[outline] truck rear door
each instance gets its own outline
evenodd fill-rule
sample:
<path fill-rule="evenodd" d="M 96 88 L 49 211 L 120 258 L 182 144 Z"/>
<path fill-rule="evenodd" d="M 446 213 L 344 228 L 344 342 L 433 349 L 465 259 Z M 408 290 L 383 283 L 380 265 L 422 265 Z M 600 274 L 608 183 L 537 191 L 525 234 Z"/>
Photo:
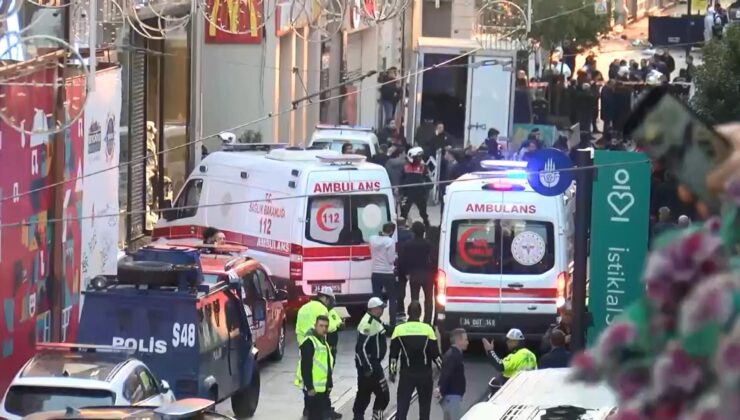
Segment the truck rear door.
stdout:
<path fill-rule="evenodd" d="M 475 147 L 479 146 L 487 136 L 488 129 L 495 128 L 504 136 L 508 136 L 511 130 L 510 126 L 512 119 L 511 110 L 513 82 L 513 57 L 496 57 L 477 54 L 471 57 L 471 64 L 469 68 L 468 87 L 469 106 L 467 108 L 467 122 L 466 143 Z"/>
<path fill-rule="evenodd" d="M 306 219 L 302 245 L 302 285 L 304 294 L 313 295 L 322 286 L 331 286 L 335 293 L 344 294 L 350 292 L 347 280 L 350 276 L 351 243 L 359 240 L 351 229 L 350 221 L 350 209 L 347 198 L 341 193 L 352 189 L 349 171 L 338 170 L 309 173 L 307 184 L 307 194 Z"/>

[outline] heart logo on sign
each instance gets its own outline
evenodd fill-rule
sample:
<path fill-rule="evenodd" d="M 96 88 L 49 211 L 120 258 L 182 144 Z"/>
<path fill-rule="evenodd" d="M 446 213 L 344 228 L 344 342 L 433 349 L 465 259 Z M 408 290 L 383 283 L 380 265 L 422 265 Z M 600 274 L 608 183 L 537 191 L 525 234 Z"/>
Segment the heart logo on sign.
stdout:
<path fill-rule="evenodd" d="M 616 215 L 622 216 L 634 205 L 635 201 L 633 194 L 626 192 L 612 192 L 608 194 L 607 199 L 608 203 L 613 210 L 618 214 Z"/>

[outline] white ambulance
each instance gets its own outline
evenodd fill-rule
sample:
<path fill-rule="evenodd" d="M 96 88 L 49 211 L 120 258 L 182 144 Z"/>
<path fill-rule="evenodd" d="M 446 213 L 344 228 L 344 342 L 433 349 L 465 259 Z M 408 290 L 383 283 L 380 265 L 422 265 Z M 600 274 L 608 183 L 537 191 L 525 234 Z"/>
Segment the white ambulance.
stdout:
<path fill-rule="evenodd" d="M 485 161 L 485 166 L 491 169 L 462 176 L 447 187 L 441 224 L 440 250 L 436 289 L 437 324 L 444 340 L 449 331 L 459 327 L 466 329 L 469 335 L 475 337 L 488 337 L 505 334 L 510 328 L 519 328 L 530 338 L 539 338 L 556 318 L 557 308 L 563 305 L 568 296 L 573 257 L 573 226 L 574 196 L 572 189 L 561 195 L 550 197 L 541 195 L 532 190 L 527 181 L 526 163 L 511 161 Z"/>
<path fill-rule="evenodd" d="M 378 138 L 371 128 L 358 126 L 340 125 L 329 125 L 321 124 L 316 126 L 311 138 L 307 147 L 318 149 L 326 149 L 341 152 L 344 145 L 348 143 L 352 145 L 352 151 L 363 150 L 367 155 L 372 156 L 378 153 L 380 147 Z"/>
<path fill-rule="evenodd" d="M 365 162 L 364 156 L 344 155 L 332 151 L 283 148 L 266 151 L 228 151 L 208 154 L 190 176 L 172 207 L 157 224 L 153 236 L 171 242 L 181 238 L 200 237 L 205 227 L 214 227 L 224 232 L 227 241 L 248 246 L 247 255 L 256 258 L 267 268 L 278 287 L 288 289 L 290 302 L 298 304 L 323 286 L 330 286 L 337 294 L 338 302 L 345 306 L 365 304 L 371 295 L 371 261 L 368 243 L 370 236 L 378 233 L 384 223 L 395 220 L 395 204 L 388 175 L 383 167 Z"/>

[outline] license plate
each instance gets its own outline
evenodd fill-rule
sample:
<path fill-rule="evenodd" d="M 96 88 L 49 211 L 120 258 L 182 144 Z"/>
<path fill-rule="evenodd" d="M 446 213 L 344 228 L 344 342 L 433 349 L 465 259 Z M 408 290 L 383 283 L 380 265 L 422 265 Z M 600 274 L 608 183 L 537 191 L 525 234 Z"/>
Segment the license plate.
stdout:
<path fill-rule="evenodd" d="M 495 318 L 475 317 L 474 318 L 468 317 L 461 317 L 459 320 L 460 327 L 479 328 L 490 328 L 496 326 L 496 322 Z"/>
<path fill-rule="evenodd" d="M 341 293 L 341 284 L 313 284 L 312 287 L 312 291 L 314 294 L 318 292 L 321 288 L 325 287 L 329 287 L 331 288 L 333 293 Z"/>

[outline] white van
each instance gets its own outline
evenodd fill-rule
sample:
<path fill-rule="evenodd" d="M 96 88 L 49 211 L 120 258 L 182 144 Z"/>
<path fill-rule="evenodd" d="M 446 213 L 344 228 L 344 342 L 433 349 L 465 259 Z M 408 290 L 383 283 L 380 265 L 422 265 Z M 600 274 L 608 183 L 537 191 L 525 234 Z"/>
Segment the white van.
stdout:
<path fill-rule="evenodd" d="M 437 308 L 437 324 L 444 340 L 447 332 L 459 327 L 464 328 L 473 337 L 503 335 L 511 328 L 519 328 L 529 337 L 539 337 L 556 318 L 557 308 L 563 305 L 569 294 L 573 255 L 573 225 L 574 197 L 572 189 L 558 196 L 548 197 L 534 192 L 527 182 L 526 163 L 513 161 L 485 161 L 484 165 L 494 170 L 465 175 L 448 185 L 444 199 L 444 211 L 442 216 L 436 298 Z"/>
<path fill-rule="evenodd" d="M 463 416 L 462 420 L 521 420 L 555 418 L 562 419 L 572 418 L 579 419 L 606 420 L 617 411 L 617 396 L 605 383 L 591 384 L 570 381 L 569 377 L 571 368 L 561 368 L 526 371 L 522 371 L 512 378 L 487 401 L 475 405 Z"/>
<path fill-rule="evenodd" d="M 326 149 L 335 151 L 340 153 L 344 144 L 348 143 L 352 144 L 353 151 L 360 149 L 365 150 L 371 157 L 379 152 L 379 142 L 377 137 L 371 128 L 357 126 L 339 125 L 317 125 L 314 131 L 307 147 L 315 149 Z"/>
<path fill-rule="evenodd" d="M 158 223 L 153 234 L 154 238 L 167 238 L 167 243 L 182 238 L 200 237 L 206 227 L 214 227 L 224 232 L 228 241 L 248 246 L 247 255 L 258 259 L 266 268 L 278 287 L 288 289 L 291 302 L 300 303 L 322 286 L 330 286 L 338 294 L 337 299 L 343 305 L 365 304 L 371 295 L 371 263 L 368 239 L 378 233 L 384 223 L 395 220 L 395 204 L 388 175 L 383 167 L 365 162 L 364 156 L 339 154 L 335 152 L 287 148 L 260 152 L 231 151 L 210 153 L 192 173 L 172 207 Z"/>

